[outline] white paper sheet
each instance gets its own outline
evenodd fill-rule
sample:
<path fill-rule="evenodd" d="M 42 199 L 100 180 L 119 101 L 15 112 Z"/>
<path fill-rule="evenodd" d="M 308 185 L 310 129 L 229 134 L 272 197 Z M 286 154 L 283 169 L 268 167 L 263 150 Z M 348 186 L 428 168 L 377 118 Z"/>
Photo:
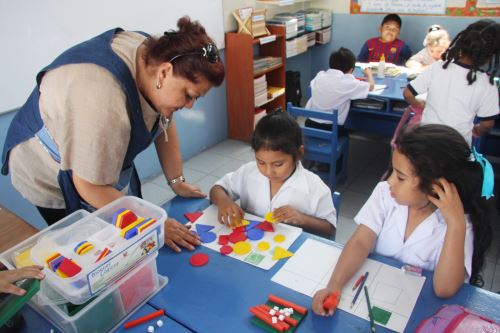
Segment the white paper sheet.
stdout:
<path fill-rule="evenodd" d="M 252 249 L 248 254 L 242 255 L 238 255 L 233 252 L 227 256 L 239 260 L 260 268 L 267 270 L 274 266 L 278 261 L 272 259 L 275 248 L 278 246 L 284 249 L 288 249 L 299 236 L 303 229 L 280 223 L 273 223 L 274 232 L 265 232 L 263 238 L 257 241 L 247 240 L 251 245 Z M 215 233 L 217 237 L 212 243 L 202 243 L 202 245 L 219 253 L 221 245 L 217 244 L 219 235 L 229 235 L 233 230 L 218 222 L 218 211 L 216 205 L 210 205 L 196 221 L 193 225 L 193 230 L 196 231 L 196 224 L 210 225 L 215 227 L 210 231 Z M 266 251 L 261 251 L 257 248 L 257 244 L 263 241 L 270 243 L 270 249 Z M 263 221 L 264 219 L 251 214 L 245 213 L 245 220 Z M 273 237 L 279 234 L 285 235 L 285 240 L 280 243 L 274 242 Z M 233 246 L 230 242 L 228 245 Z"/>
<path fill-rule="evenodd" d="M 406 274 L 400 269 L 373 260 L 367 259 L 361 268 L 346 285 L 342 292 L 341 299 L 338 308 L 368 320 L 368 312 L 364 292 L 360 294 L 352 310 L 350 306 L 355 294 L 352 287 L 358 278 L 368 270 L 369 276 L 365 284 L 368 288 L 370 297 L 371 305 L 383 309 L 392 313 L 387 325 L 381 325 L 398 332 L 403 332 L 412 312 L 418 297 L 425 281 L 425 277 L 414 276 Z M 328 282 L 342 250 L 341 248 L 312 239 L 307 239 L 296 252 L 270 280 L 308 296 L 312 297 L 316 291 L 325 287 Z"/>

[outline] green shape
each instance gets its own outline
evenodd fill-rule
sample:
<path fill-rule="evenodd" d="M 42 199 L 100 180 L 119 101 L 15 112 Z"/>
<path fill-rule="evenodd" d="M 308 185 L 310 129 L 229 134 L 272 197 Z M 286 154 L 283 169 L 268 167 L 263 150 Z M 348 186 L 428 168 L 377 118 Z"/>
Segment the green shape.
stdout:
<path fill-rule="evenodd" d="M 475 10 L 474 6 L 470 6 L 469 11 L 471 11 L 471 12 Z"/>
<path fill-rule="evenodd" d="M 264 255 L 253 252 L 252 251 L 244 260 L 244 261 L 252 264 L 259 265 L 260 263 L 265 257 Z"/>
<path fill-rule="evenodd" d="M 40 287 L 40 280 L 36 279 L 26 279 L 18 286 L 26 291 L 25 295 L 20 296 L 9 294 L 0 302 L 0 328 L 11 319 L 24 305 L 26 303 L 39 291 Z"/>
<path fill-rule="evenodd" d="M 462 11 L 461 10 L 457 10 L 456 13 L 458 15 L 462 15 Z"/>
<path fill-rule="evenodd" d="M 392 314 L 392 313 L 383 309 L 373 306 L 372 308 L 373 318 L 374 316 L 374 321 L 379 323 L 383 325 L 386 325 L 388 322 Z"/>

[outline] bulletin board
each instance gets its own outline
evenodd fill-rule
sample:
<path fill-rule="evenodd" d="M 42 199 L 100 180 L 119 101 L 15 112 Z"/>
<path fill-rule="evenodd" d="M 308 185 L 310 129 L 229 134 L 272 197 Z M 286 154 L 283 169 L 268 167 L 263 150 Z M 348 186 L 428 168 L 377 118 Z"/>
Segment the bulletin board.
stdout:
<path fill-rule="evenodd" d="M 478 17 L 500 17 L 500 0 L 350 0 L 350 10 L 351 14 L 371 14 L 392 13 L 416 15 L 432 15 L 455 16 Z"/>

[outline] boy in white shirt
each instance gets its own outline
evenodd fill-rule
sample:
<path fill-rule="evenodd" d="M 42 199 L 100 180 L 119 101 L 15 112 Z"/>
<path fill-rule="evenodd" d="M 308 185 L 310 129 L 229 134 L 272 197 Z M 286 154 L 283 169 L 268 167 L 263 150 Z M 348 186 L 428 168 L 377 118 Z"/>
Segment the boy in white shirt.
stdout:
<path fill-rule="evenodd" d="M 305 108 L 319 111 L 330 112 L 334 110 L 338 110 L 338 114 L 339 136 L 347 136 L 348 133 L 343 126 L 348 115 L 351 100 L 356 99 L 367 98 L 368 92 L 374 90 L 374 81 L 370 68 L 365 69 L 365 75 L 367 76 L 368 82 L 363 81 L 356 79 L 352 73 L 354 71 L 356 59 L 354 55 L 349 49 L 342 47 L 331 54 L 329 63 L 330 69 L 326 71 L 320 71 L 310 83 L 311 89 L 311 96 Z M 319 119 L 307 119 L 305 123 L 305 127 L 317 128 L 327 130 L 331 130 L 331 122 Z"/>

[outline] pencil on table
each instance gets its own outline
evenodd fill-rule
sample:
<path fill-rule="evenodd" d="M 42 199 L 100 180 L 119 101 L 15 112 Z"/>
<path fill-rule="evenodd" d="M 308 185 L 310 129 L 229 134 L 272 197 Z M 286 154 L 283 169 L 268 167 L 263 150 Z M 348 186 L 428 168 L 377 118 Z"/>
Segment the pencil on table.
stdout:
<path fill-rule="evenodd" d="M 356 302 L 363 287 L 368 277 L 369 273 L 368 270 L 364 275 L 364 276 L 360 284 L 352 301 L 350 307 L 352 308 Z"/>
<path fill-rule="evenodd" d="M 352 288 L 352 291 L 356 290 L 364 277 L 364 275 L 361 275 L 355 283 Z"/>

